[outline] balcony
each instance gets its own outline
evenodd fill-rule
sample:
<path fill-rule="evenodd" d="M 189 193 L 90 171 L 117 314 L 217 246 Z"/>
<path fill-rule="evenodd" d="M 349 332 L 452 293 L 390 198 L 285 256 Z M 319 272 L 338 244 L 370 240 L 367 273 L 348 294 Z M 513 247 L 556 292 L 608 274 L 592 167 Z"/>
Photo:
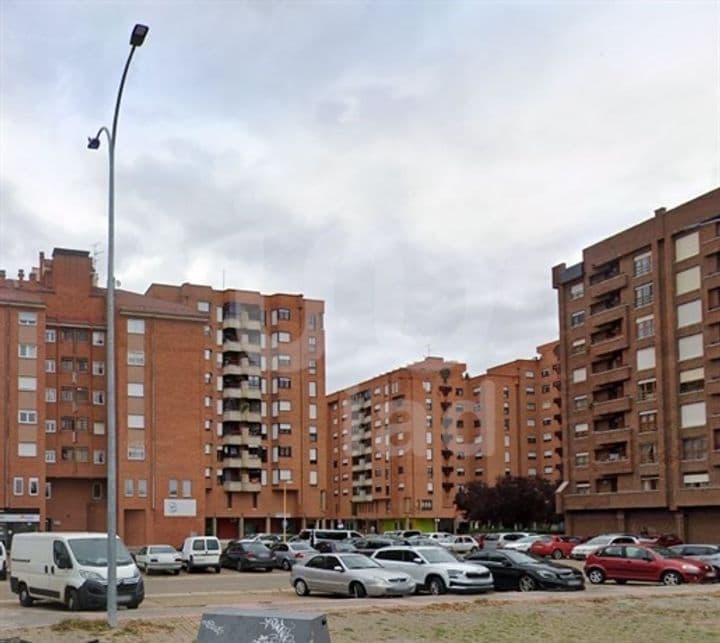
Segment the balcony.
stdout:
<path fill-rule="evenodd" d="M 444 476 L 448 476 L 451 475 L 454 470 L 454 466 L 445 464 L 441 468 Z"/>
<path fill-rule="evenodd" d="M 597 372 L 592 372 L 590 375 L 590 381 L 593 387 L 603 386 L 615 382 L 620 382 L 629 379 L 631 375 L 631 371 L 630 366 L 619 366 L 619 367 Z"/>
<path fill-rule="evenodd" d="M 705 312 L 703 320 L 706 325 L 711 325 L 716 323 L 720 323 L 720 306 L 715 306 L 710 308 Z"/>
<path fill-rule="evenodd" d="M 448 459 L 453 455 L 453 451 L 450 449 L 446 447 L 445 447 L 441 450 L 441 454 L 443 458 Z"/>
<path fill-rule="evenodd" d="M 255 412 L 247 410 L 227 410 L 223 412 L 223 422 L 236 422 L 257 423 L 261 423 L 261 416 L 260 412 Z"/>
<path fill-rule="evenodd" d="M 373 500 L 373 496 L 368 494 L 356 494 L 351 497 L 351 501 L 354 502 L 370 502 Z"/>
<path fill-rule="evenodd" d="M 714 379 L 707 380 L 705 384 L 705 388 L 708 395 L 720 395 L 720 378 L 712 378 Z"/>
<path fill-rule="evenodd" d="M 448 492 L 454 488 L 455 484 L 452 482 L 448 481 L 447 481 L 442 482 L 443 491 Z"/>
<path fill-rule="evenodd" d="M 260 456 L 246 452 L 242 452 L 239 456 L 232 456 L 224 458 L 222 461 L 223 468 L 257 469 L 262 467 L 262 462 Z"/>
<path fill-rule="evenodd" d="M 362 476 L 352 480 L 352 487 L 372 487 L 372 476 Z"/>
<path fill-rule="evenodd" d="M 260 366 L 252 363 L 248 360 L 240 360 L 239 364 L 231 364 L 233 363 L 224 364 L 222 371 L 222 375 L 236 375 L 255 376 L 259 377 L 261 374 Z"/>
<path fill-rule="evenodd" d="M 631 397 L 626 396 L 599 402 L 594 402 L 592 405 L 592 412 L 594 416 L 625 412 L 629 411 L 631 407 Z"/>
<path fill-rule="evenodd" d="M 599 326 L 624 317 L 627 311 L 627 304 L 619 304 L 615 306 L 597 311 L 590 315 L 590 320 L 594 326 Z"/>
<path fill-rule="evenodd" d="M 624 273 L 620 273 L 598 282 L 589 286 L 589 295 L 594 298 L 598 298 L 611 292 L 619 289 L 624 288 L 628 285 L 628 275 Z"/>
<path fill-rule="evenodd" d="M 590 355 L 593 357 L 624 350 L 628 347 L 628 340 L 626 335 L 622 334 L 620 334 L 607 338 L 590 345 Z"/>
<path fill-rule="evenodd" d="M 226 492 L 249 492 L 256 493 L 261 491 L 261 482 L 250 482 L 249 478 L 240 480 L 227 480 L 223 482 L 223 487 Z"/>
<path fill-rule="evenodd" d="M 626 454 L 624 457 L 620 456 L 600 460 L 596 459 L 594 462 L 595 467 L 599 475 L 608 476 L 619 474 L 626 474 L 635 472 L 631 458 Z"/>
<path fill-rule="evenodd" d="M 249 430 L 243 429 L 240 433 L 223 435 L 222 440 L 223 445 L 234 446 L 246 446 L 250 448 L 256 448 L 260 447 L 262 438 L 260 435 L 252 435 Z"/>
<path fill-rule="evenodd" d="M 592 433 L 594 443 L 599 446 L 599 445 L 622 442 L 629 442 L 632 437 L 632 429 L 628 427 L 623 427 L 615 429 L 599 430 L 595 429 Z"/>
<path fill-rule="evenodd" d="M 720 342 L 716 342 L 705 345 L 705 353 L 706 357 L 710 360 L 720 360 Z"/>
<path fill-rule="evenodd" d="M 222 346 L 223 352 L 258 352 L 262 349 L 259 343 L 251 343 L 247 337 L 243 337 L 239 341 L 235 341 L 224 339 Z"/>
<path fill-rule="evenodd" d="M 352 472 L 372 471 L 372 462 L 365 462 L 363 463 L 359 463 L 352 466 Z"/>
<path fill-rule="evenodd" d="M 222 393 L 224 398 L 242 399 L 261 400 L 262 396 L 261 390 L 258 388 L 253 388 L 246 386 L 239 387 L 230 387 L 224 388 Z"/>
<path fill-rule="evenodd" d="M 711 466 L 720 467 L 720 449 L 709 452 L 709 461 Z"/>
<path fill-rule="evenodd" d="M 240 315 L 227 317 L 223 319 L 223 328 L 227 329 L 232 328 L 231 329 L 261 331 L 262 329 L 262 322 L 259 320 L 252 319 L 245 313 L 238 314 Z"/>

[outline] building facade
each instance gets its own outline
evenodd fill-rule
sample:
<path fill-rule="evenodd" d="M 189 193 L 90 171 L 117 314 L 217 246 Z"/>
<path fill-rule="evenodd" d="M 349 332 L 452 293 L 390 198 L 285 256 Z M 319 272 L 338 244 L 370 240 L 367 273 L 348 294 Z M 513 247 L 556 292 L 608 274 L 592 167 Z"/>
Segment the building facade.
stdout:
<path fill-rule="evenodd" d="M 263 295 L 246 291 L 214 291 L 207 287 L 152 285 L 144 295 L 117 290 L 116 348 L 118 476 L 118 531 L 131 546 L 153 541 L 177 544 L 192 533 L 212 533 L 233 538 L 254 531 L 281 529 L 284 518 L 290 530 L 324 517 L 325 490 L 324 443 L 320 431 L 324 424 L 324 357 L 323 304 L 297 295 Z M 0 271 L 0 369 L 7 375 L 0 399 L 2 454 L 0 462 L 0 537 L 8 541 L 13 532 L 35 529 L 104 530 L 106 522 L 106 466 L 105 291 L 97 287 L 92 261 L 87 251 L 55 249 L 51 260 L 41 254 L 38 267 L 11 280 Z"/>
<path fill-rule="evenodd" d="M 558 498 L 568 531 L 582 535 L 612 530 L 674 532 L 689 540 L 701 541 L 715 539 L 720 515 L 720 188 L 668 211 L 659 208 L 654 217 L 583 250 L 582 262 L 569 267 L 562 263 L 553 269 L 553 284 L 558 293 L 560 328 L 560 357 L 563 405 L 566 428 L 564 435 L 565 475 Z"/>

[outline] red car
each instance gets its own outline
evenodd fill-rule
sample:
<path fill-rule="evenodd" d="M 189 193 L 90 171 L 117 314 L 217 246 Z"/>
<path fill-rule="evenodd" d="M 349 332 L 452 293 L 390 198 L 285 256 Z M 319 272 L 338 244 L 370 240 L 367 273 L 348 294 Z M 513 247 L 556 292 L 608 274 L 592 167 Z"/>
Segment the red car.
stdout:
<path fill-rule="evenodd" d="M 712 565 L 696 560 L 680 557 L 669 549 L 658 547 L 647 547 L 639 545 L 609 545 L 596 550 L 587 557 L 584 570 L 589 581 L 594 584 L 599 584 L 607 580 L 614 580 L 620 584 L 631 581 L 659 582 L 665 585 L 678 585 L 684 582 L 716 581 L 716 574 Z"/>
<path fill-rule="evenodd" d="M 538 556 L 546 557 L 548 556 L 554 559 L 569 558 L 570 553 L 574 546 L 580 543 L 581 539 L 573 536 L 547 535 L 532 543 L 530 547 L 529 552 Z"/>

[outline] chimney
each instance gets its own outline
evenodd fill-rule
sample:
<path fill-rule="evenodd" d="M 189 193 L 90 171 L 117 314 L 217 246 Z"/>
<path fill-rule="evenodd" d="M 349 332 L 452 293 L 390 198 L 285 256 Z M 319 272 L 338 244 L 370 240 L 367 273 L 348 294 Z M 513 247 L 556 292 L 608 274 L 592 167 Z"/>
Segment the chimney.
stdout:
<path fill-rule="evenodd" d="M 654 212 L 655 216 L 658 217 L 664 215 L 666 212 L 666 208 L 664 207 L 659 207 L 661 208 L 657 208 Z"/>
<path fill-rule="evenodd" d="M 24 271 L 23 269 L 19 269 L 18 272 L 18 279 L 21 283 L 24 279 Z"/>
<path fill-rule="evenodd" d="M 5 284 L 6 276 L 6 272 L 3 268 L 1 271 L 0 269 L 0 286 L 6 285 Z"/>

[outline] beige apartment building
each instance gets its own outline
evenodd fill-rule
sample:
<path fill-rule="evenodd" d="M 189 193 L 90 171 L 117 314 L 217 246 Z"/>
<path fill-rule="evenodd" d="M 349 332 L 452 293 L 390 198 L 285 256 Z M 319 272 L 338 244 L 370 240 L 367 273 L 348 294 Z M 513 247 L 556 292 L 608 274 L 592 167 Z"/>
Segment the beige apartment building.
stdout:
<path fill-rule="evenodd" d="M 214 533 L 226 539 L 258 531 L 280 531 L 285 516 L 290 531 L 326 517 L 324 368 L 323 303 L 296 295 L 263 295 L 252 291 L 221 290 L 187 284 L 180 286 L 152 285 L 145 294 L 117 291 L 116 341 L 118 460 L 118 531 L 131 546 L 153 541 L 178 544 L 191 533 Z M 91 257 L 84 251 L 55 249 L 51 259 L 40 254 L 38 266 L 27 275 L 21 269 L 13 280 L 0 270 L 0 371 L 6 375 L 0 397 L 0 539 L 23 530 L 103 530 L 106 523 L 106 467 L 105 290 L 98 287 Z"/>
<path fill-rule="evenodd" d="M 563 263 L 552 270 L 559 303 L 561 387 L 566 430 L 564 435 L 565 475 L 558 498 L 568 531 L 583 535 L 608 531 L 648 531 L 673 532 L 690 541 L 715 541 L 720 520 L 720 188 L 670 210 L 658 209 L 655 216 L 583 250 L 581 262 L 568 267 Z"/>
<path fill-rule="evenodd" d="M 540 346 L 538 359 L 516 361 L 490 369 L 483 376 L 469 377 L 465 364 L 431 356 L 327 396 L 328 482 L 331 492 L 329 511 L 336 523 L 361 529 L 383 531 L 400 528 L 413 528 L 425 531 L 454 529 L 461 518 L 453 504 L 458 490 L 475 479 L 491 483 L 502 475 L 535 475 L 558 481 L 560 474 L 561 441 L 557 342 Z"/>

